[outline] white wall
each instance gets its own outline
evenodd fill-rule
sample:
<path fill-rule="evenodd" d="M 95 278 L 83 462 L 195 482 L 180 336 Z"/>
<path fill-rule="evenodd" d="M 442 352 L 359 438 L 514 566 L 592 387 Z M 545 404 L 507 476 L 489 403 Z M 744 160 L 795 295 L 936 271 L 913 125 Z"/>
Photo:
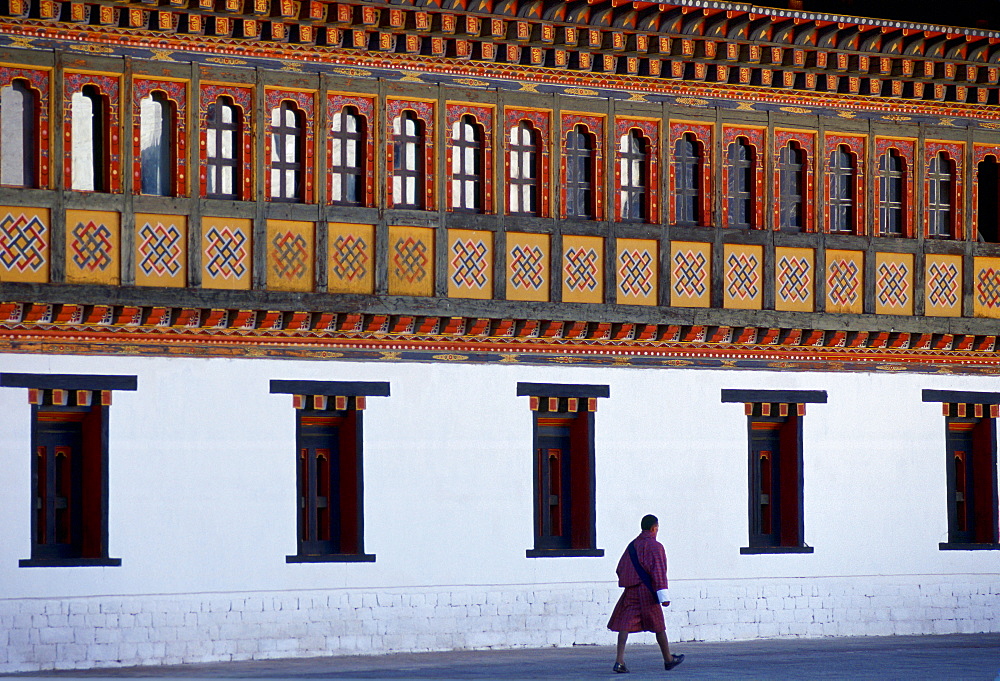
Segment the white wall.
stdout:
<path fill-rule="evenodd" d="M 938 542 L 947 540 L 944 423 L 939 404 L 921 402 L 921 388 L 996 392 L 998 381 L 990 378 L 913 374 L 734 371 L 424 363 L 113 357 L 57 357 L 1 355 L 1 372 L 138 375 L 137 392 L 115 391 L 110 420 L 109 554 L 123 561 L 114 568 L 18 568 L 18 559 L 30 557 L 30 410 L 25 389 L 0 388 L 0 525 L 0 600 L 156 594 L 253 593 L 310 590 L 464 587 L 585 584 L 614 590 L 614 567 L 644 513 L 657 513 L 673 579 L 690 585 L 722 580 L 980 575 L 996 577 L 995 551 L 939 551 Z M 269 394 L 270 379 L 389 381 L 391 397 L 369 398 L 364 425 L 366 551 L 378 555 L 375 563 L 286 564 L 285 557 L 296 552 L 294 418 L 290 396 Z M 531 415 L 527 398 L 514 395 L 517 382 L 609 384 L 612 397 L 600 400 L 596 416 L 597 546 L 606 550 L 604 558 L 525 558 L 532 545 Z M 742 404 L 721 404 L 721 388 L 827 390 L 828 404 L 809 404 L 803 432 L 805 540 L 814 554 L 739 555 L 747 540 L 747 436 Z"/>

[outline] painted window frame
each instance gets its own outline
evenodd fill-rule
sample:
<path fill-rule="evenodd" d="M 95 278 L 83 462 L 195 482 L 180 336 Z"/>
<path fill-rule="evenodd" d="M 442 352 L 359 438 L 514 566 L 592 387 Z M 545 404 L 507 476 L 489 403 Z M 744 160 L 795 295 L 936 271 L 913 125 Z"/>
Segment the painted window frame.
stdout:
<path fill-rule="evenodd" d="M 331 132 L 335 115 L 352 106 L 363 120 L 362 159 L 362 182 L 360 189 L 363 197 L 360 203 L 350 205 L 361 207 L 370 207 L 374 205 L 376 176 L 375 155 L 375 142 L 377 122 L 375 116 L 375 100 L 370 97 L 358 96 L 340 93 L 329 93 L 327 100 L 327 119 Z M 332 142 L 327 145 L 327 166 L 330 170 L 327 183 L 327 201 L 334 205 L 346 205 L 336 203 L 333 199 L 334 166 L 333 147 Z"/>
<path fill-rule="evenodd" d="M 436 189 L 435 176 L 436 149 L 435 142 L 435 118 L 436 110 L 433 102 L 418 100 L 388 99 L 386 105 L 386 156 L 387 208 L 429 211 L 436 210 L 435 193 Z M 418 172 L 416 190 L 422 198 L 415 204 L 408 204 L 400 201 L 394 194 L 397 161 L 396 156 L 397 137 L 394 131 L 395 120 L 406 112 L 410 112 L 421 127 L 420 134 L 422 149 L 417 148 L 417 159 L 423 162 L 414 172 Z"/>
<path fill-rule="evenodd" d="M 605 119 L 601 116 L 564 112 L 561 117 L 559 142 L 561 151 L 560 172 L 560 182 L 563 189 L 560 200 L 560 215 L 565 218 L 582 220 L 599 221 L 604 219 L 604 131 Z M 582 132 L 590 141 L 589 155 L 590 185 L 589 204 L 586 215 L 569 212 L 568 192 L 570 173 L 568 166 L 568 153 L 567 140 L 570 132 Z M 584 160 L 584 155 L 578 153 L 577 158 Z"/>
<path fill-rule="evenodd" d="M 660 222 L 660 207 L 658 199 L 660 186 L 659 158 L 660 154 L 660 120 L 621 117 L 615 119 L 615 187 L 617 196 L 615 201 L 616 219 L 621 222 L 653 224 Z M 637 183 L 626 184 L 629 178 L 623 177 L 623 168 L 626 155 L 622 148 L 622 143 L 627 134 L 639 139 L 644 147 L 641 154 L 633 160 L 640 164 L 642 178 Z M 627 191 L 637 199 L 641 216 L 633 217 L 625 214 L 626 205 L 624 200 Z"/>
<path fill-rule="evenodd" d="M 133 106 L 133 193 L 160 196 L 182 196 L 186 195 L 187 179 L 187 84 L 182 81 L 155 79 L 136 76 L 132 82 Z M 163 162 L 168 171 L 168 176 L 165 183 L 167 188 L 165 192 L 160 194 L 153 194 L 144 190 L 143 183 L 143 174 L 141 130 L 142 123 L 141 106 L 142 100 L 158 93 L 169 105 L 172 110 L 165 116 L 173 122 L 165 131 L 168 142 L 167 157 Z"/>
<path fill-rule="evenodd" d="M 64 139 L 68 140 L 64 165 L 64 185 L 67 190 L 94 193 L 121 193 L 121 129 L 119 108 L 120 86 L 120 76 L 116 74 L 105 74 L 74 72 L 66 72 L 63 77 L 64 95 Z M 95 182 L 100 177 L 100 186 L 93 189 L 74 189 L 72 172 L 74 151 L 72 101 L 74 94 L 81 93 L 88 87 L 93 88 L 95 99 L 100 105 L 100 127 L 95 126 L 95 130 L 101 133 L 101 145 L 94 160 L 95 170 Z"/>
<path fill-rule="evenodd" d="M 767 131 L 763 128 L 724 126 L 723 131 L 723 189 L 724 193 L 722 202 L 723 216 L 722 224 L 727 228 L 742 229 L 763 229 L 765 225 L 763 204 L 765 137 Z M 732 209 L 734 173 L 731 158 L 731 146 L 742 139 L 741 144 L 746 146 L 752 153 L 749 163 L 749 185 L 744 193 L 750 196 L 741 200 L 748 201 L 747 222 L 733 223 Z"/>
<path fill-rule="evenodd" d="M 967 236 L 964 226 L 964 202 L 965 144 L 958 142 L 934 141 L 925 141 L 924 154 L 924 236 L 929 239 L 962 240 Z M 941 191 L 933 189 L 935 181 L 943 183 L 948 175 L 947 202 L 937 201 L 939 206 L 947 206 L 946 233 L 932 234 L 935 217 L 935 206 L 931 203 L 932 195 Z M 937 173 L 938 177 L 932 177 L 931 167 L 935 160 L 940 161 L 943 156 L 951 166 L 948 173 Z M 939 207 L 938 211 L 945 210 Z"/>
<path fill-rule="evenodd" d="M 264 111 L 266 118 L 264 130 L 265 134 L 264 167 L 265 200 L 277 203 L 298 203 L 309 204 L 314 201 L 314 149 L 315 93 L 311 91 L 301 91 L 286 89 L 265 89 L 265 104 Z M 299 158 L 300 172 L 299 195 L 295 198 L 273 197 L 272 176 L 272 154 L 275 132 L 272 122 L 273 111 L 281 107 L 284 102 L 292 106 L 301 117 L 302 133 L 299 141 L 301 150 Z"/>
<path fill-rule="evenodd" d="M 867 232 L 868 216 L 865 209 L 866 201 L 865 185 L 866 173 L 865 153 L 867 137 L 858 135 L 826 134 L 824 138 L 823 161 L 826 165 L 824 188 L 824 214 L 823 231 L 832 234 L 864 236 Z M 842 149 L 851 158 L 853 165 L 852 172 L 848 180 L 850 197 L 851 213 L 848 229 L 833 231 L 832 207 L 834 203 L 833 195 L 834 191 L 833 181 L 832 154 Z"/>
<path fill-rule="evenodd" d="M 493 185 L 493 126 L 494 110 L 490 107 L 465 104 L 447 103 L 445 107 L 446 123 L 446 204 L 450 212 L 474 214 L 490 214 L 495 212 Z M 460 140 L 455 138 L 455 125 L 468 124 L 479 137 L 478 141 Z M 463 183 L 458 196 L 465 198 L 465 187 L 468 182 L 473 182 L 472 196 L 479 206 L 470 209 L 455 195 L 457 183 Z M 455 154 L 461 150 L 469 150 L 474 156 L 472 170 L 466 167 L 467 156 L 457 159 Z M 460 172 L 456 175 L 456 164 Z"/>
<path fill-rule="evenodd" d="M 550 161 L 551 113 L 547 111 L 513 108 L 506 108 L 505 113 L 504 134 L 505 148 L 505 173 L 507 188 L 504 199 L 504 209 L 508 215 L 546 218 L 551 216 L 550 201 Z M 536 188 L 536 205 L 534 212 L 512 211 L 510 196 L 512 185 L 511 173 L 513 167 L 512 156 L 513 152 L 509 140 L 512 129 L 522 124 L 527 125 L 535 134 L 536 174 L 535 182 Z"/>
<path fill-rule="evenodd" d="M 972 207 L 973 217 L 971 221 L 971 233 L 968 237 L 974 241 L 980 240 L 990 243 L 1000 243 L 1000 145 L 986 145 L 976 144 L 973 148 L 973 156 L 972 161 L 975 165 L 975 180 L 972 184 Z M 983 204 L 986 200 L 983 194 L 985 186 L 991 186 L 991 195 L 992 205 L 987 206 L 991 211 L 991 215 L 983 216 Z M 982 163 L 990 162 L 993 168 L 994 175 L 989 182 L 985 182 L 981 175 Z M 982 229 L 987 218 L 992 218 L 992 223 L 987 231 Z M 983 235 L 984 230 L 988 232 L 992 240 Z"/>
<path fill-rule="evenodd" d="M 816 138 L 816 133 L 812 131 L 784 129 L 778 128 L 773 131 L 773 156 L 775 164 L 773 183 L 774 206 L 773 225 L 775 230 L 790 233 L 811 233 L 816 231 L 815 218 L 815 184 L 814 177 Z M 786 217 L 791 209 L 790 203 L 797 207 L 797 225 L 786 224 Z M 793 150 L 800 157 L 794 164 L 786 160 Z M 790 173 L 795 173 L 798 177 L 793 177 Z"/>
<path fill-rule="evenodd" d="M 243 126 L 243 112 L 230 96 L 220 95 L 215 102 L 209 104 L 205 118 L 205 187 L 204 194 L 206 198 L 225 200 L 240 200 L 242 191 L 242 147 L 240 141 Z M 221 189 L 226 168 L 231 172 L 231 191 L 227 192 Z M 226 156 L 224 146 L 224 140 L 227 135 L 232 136 L 231 155 Z M 232 121 L 226 122 L 221 115 L 224 107 L 232 111 Z M 214 144 L 209 141 L 208 137 L 214 137 Z"/>
<path fill-rule="evenodd" d="M 4 149 L 0 157 L 0 182 L 7 172 L 20 177 L 20 181 L 2 183 L 5 187 L 33 188 L 37 185 L 38 167 L 38 142 L 41 137 L 39 126 L 39 97 L 29 81 L 23 78 L 14 78 L 10 83 L 0 86 L 0 99 L 7 90 L 18 93 L 21 98 L 21 109 L 13 118 L 5 106 L 0 106 L 0 148 Z M 7 144 L 14 145 L 13 153 L 8 153 Z"/>
<path fill-rule="evenodd" d="M 34 105 L 33 117 L 34 121 L 35 135 L 30 144 L 30 151 L 34 183 L 22 187 L 27 188 L 48 188 L 50 184 L 50 110 L 50 72 L 42 70 L 2 67 L 0 71 L 0 87 L 10 86 L 16 81 L 23 81 L 33 95 Z"/>
<path fill-rule="evenodd" d="M 683 226 L 698 226 L 704 227 L 712 225 L 712 194 L 713 178 L 711 157 L 712 153 L 714 128 L 711 124 L 680 121 L 671 121 L 669 130 L 670 158 L 669 185 L 668 189 L 671 199 L 669 213 L 669 219 L 672 224 Z M 686 137 L 697 146 L 697 166 L 694 170 L 697 178 L 697 192 L 687 188 L 688 200 L 695 202 L 695 221 L 681 220 L 679 207 L 681 194 L 680 179 L 681 170 L 677 158 L 677 144 Z"/>
<path fill-rule="evenodd" d="M 875 178 L 874 187 L 875 223 L 874 236 L 888 238 L 914 238 L 913 181 L 916 140 L 900 138 L 875 138 L 874 165 Z M 901 160 L 899 183 L 900 196 L 898 201 L 890 201 L 885 197 L 887 181 L 896 177 L 894 170 L 891 176 L 886 175 L 886 171 L 883 167 L 883 158 L 889 153 Z M 886 210 L 899 210 L 900 222 L 900 232 L 887 232 L 883 229 L 886 223 L 884 218 Z"/>
<path fill-rule="evenodd" d="M 201 168 L 199 176 L 200 192 L 204 198 L 214 198 L 208 194 L 208 157 L 207 152 L 208 142 L 207 137 L 209 108 L 218 102 L 221 97 L 229 98 L 240 114 L 240 127 L 237 138 L 240 159 L 239 174 L 240 179 L 236 198 L 227 200 L 249 201 L 253 199 L 254 159 L 254 151 L 252 138 L 253 122 L 253 88 L 226 84 L 204 83 L 201 85 L 200 112 L 200 160 Z"/>

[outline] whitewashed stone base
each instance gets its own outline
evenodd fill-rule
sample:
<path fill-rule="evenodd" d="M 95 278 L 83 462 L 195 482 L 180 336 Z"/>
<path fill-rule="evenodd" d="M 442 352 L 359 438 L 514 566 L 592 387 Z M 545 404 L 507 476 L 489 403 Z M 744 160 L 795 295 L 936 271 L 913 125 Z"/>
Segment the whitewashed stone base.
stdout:
<path fill-rule="evenodd" d="M 604 627 L 620 589 L 609 583 L 426 588 L 372 592 L 356 589 L 321 591 L 0 600 L 0 672 L 190 663 L 276 658 L 447 650 L 612 644 L 615 636 Z M 666 612 L 670 639 L 716 641 L 760 638 L 1000 632 L 1000 575 L 928 576 L 676 581 L 671 585 L 672 605 Z"/>

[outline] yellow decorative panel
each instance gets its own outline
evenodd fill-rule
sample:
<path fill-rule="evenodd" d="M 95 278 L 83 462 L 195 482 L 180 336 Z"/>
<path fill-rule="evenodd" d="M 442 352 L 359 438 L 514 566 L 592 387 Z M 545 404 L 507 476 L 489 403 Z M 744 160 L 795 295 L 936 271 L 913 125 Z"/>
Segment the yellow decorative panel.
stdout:
<path fill-rule="evenodd" d="M 374 226 L 338 223 L 328 223 L 329 260 L 328 265 L 328 291 L 332 293 L 352 293 L 369 294 L 374 293 Z"/>
<path fill-rule="evenodd" d="M 0 282 L 17 282 L 44 283 L 49 281 L 50 259 L 50 214 L 48 209 L 42 208 L 14 207 L 2 206 L 0 210 Z"/>
<path fill-rule="evenodd" d="M 913 280 L 914 258 L 912 254 L 887 253 L 876 253 L 875 278 L 875 310 L 877 314 L 913 315 Z"/>
<path fill-rule="evenodd" d="M 315 223 L 278 220 L 267 220 L 266 271 L 267 288 L 272 290 L 305 292 L 314 290 L 315 236 Z"/>
<path fill-rule="evenodd" d="M 493 284 L 492 280 L 493 266 L 493 233 L 486 231 L 464 230 L 448 230 L 448 296 L 453 297 L 483 299 L 492 298 Z"/>
<path fill-rule="evenodd" d="M 981 317 L 1000 318 L 1000 258 L 975 257 L 974 262 L 974 280 L 973 284 L 974 306 L 974 316 Z"/>
<path fill-rule="evenodd" d="M 864 253 L 860 251 L 836 250 L 826 250 L 826 311 L 832 313 L 850 313 L 859 314 L 863 312 Z"/>
<path fill-rule="evenodd" d="M 815 271 L 815 253 L 813 249 L 775 247 L 775 309 L 782 311 L 803 311 L 810 312 L 814 310 Z"/>
<path fill-rule="evenodd" d="M 763 246 L 753 245 L 725 244 L 724 249 L 723 277 L 724 295 L 724 307 L 735 309 L 762 309 Z"/>
<path fill-rule="evenodd" d="M 250 219 L 207 217 L 201 219 L 202 231 L 201 245 L 202 253 L 202 288 L 209 288 L 235 290 L 247 290 L 251 289 L 252 223 Z"/>
<path fill-rule="evenodd" d="M 389 226 L 388 280 L 388 292 L 393 295 L 434 296 L 434 230 L 429 228 L 402 226 Z"/>
<path fill-rule="evenodd" d="M 187 283 L 187 221 L 185 216 L 135 213 L 135 283 L 140 286 L 184 287 Z"/>
<path fill-rule="evenodd" d="M 654 240 L 628 239 L 618 239 L 616 246 L 617 253 L 616 268 L 617 285 L 616 298 L 618 304 L 657 305 L 658 275 L 658 242 Z"/>
<path fill-rule="evenodd" d="M 563 239 L 562 276 L 562 302 L 589 303 L 603 303 L 603 257 L 604 239 L 600 237 L 565 235 Z"/>
<path fill-rule="evenodd" d="M 506 296 L 508 300 L 529 301 L 549 301 L 550 275 L 549 268 L 550 246 L 550 236 L 545 234 L 507 232 L 506 236 L 507 250 L 506 277 Z"/>
<path fill-rule="evenodd" d="M 958 255 L 948 255 L 926 254 L 925 259 L 925 316 L 961 316 L 962 300 L 962 257 Z"/>
<path fill-rule="evenodd" d="M 670 305 L 681 307 L 709 307 L 711 303 L 710 299 L 711 263 L 711 244 L 699 242 L 672 242 L 671 247 L 670 274 Z"/>
<path fill-rule="evenodd" d="M 70 283 L 119 285 L 120 281 L 120 215 L 116 212 L 91 211 L 86 210 L 66 210 L 66 281 Z"/>

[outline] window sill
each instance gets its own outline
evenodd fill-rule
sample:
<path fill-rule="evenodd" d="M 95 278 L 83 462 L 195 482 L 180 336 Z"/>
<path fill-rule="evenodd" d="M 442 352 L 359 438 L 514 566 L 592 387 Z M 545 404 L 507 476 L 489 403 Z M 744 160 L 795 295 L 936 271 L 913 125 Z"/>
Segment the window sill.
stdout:
<path fill-rule="evenodd" d="M 775 546 L 773 547 L 741 547 L 739 552 L 743 555 L 766 554 L 810 554 L 814 552 L 814 548 L 809 546 Z"/>
<path fill-rule="evenodd" d="M 603 549 L 528 549 L 525 556 L 529 558 L 552 557 L 603 557 L 605 553 Z"/>
<path fill-rule="evenodd" d="M 939 544 L 939 550 L 1000 550 L 1000 544 L 994 543 L 957 543 L 943 542 Z"/>
<path fill-rule="evenodd" d="M 56 559 L 23 559 L 19 561 L 19 567 L 116 567 L 121 566 L 123 560 L 116 558 L 60 558 Z"/>
<path fill-rule="evenodd" d="M 366 562 L 376 562 L 376 554 L 322 554 L 320 555 L 294 555 L 286 556 L 286 563 L 343 563 Z"/>

